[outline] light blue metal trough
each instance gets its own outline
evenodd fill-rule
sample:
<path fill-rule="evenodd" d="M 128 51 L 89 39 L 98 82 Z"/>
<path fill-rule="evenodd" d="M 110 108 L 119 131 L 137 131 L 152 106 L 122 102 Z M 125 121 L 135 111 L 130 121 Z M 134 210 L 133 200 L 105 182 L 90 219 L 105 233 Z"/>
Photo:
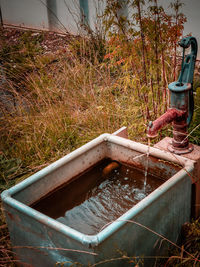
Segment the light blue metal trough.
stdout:
<path fill-rule="evenodd" d="M 191 205 L 191 178 L 194 162 L 185 158 L 150 147 L 149 167 L 148 171 L 167 180 L 162 185 L 116 220 L 95 235 L 87 235 L 69 227 L 49 217 L 30 207 L 36 201 L 90 167 L 104 158 L 109 158 L 135 166 L 144 170 L 148 146 L 120 137 L 109 134 L 104 134 L 64 157 L 8 190 L 4 191 L 1 195 L 14 252 L 21 263 L 21 266 L 39 266 L 71 266 L 77 262 L 84 266 L 93 265 L 103 261 L 99 266 L 129 266 L 128 256 L 139 259 L 145 257 L 145 266 L 149 266 L 153 263 L 150 258 L 163 253 L 170 243 L 162 238 L 164 237 L 176 243 L 183 222 L 190 221 Z"/>

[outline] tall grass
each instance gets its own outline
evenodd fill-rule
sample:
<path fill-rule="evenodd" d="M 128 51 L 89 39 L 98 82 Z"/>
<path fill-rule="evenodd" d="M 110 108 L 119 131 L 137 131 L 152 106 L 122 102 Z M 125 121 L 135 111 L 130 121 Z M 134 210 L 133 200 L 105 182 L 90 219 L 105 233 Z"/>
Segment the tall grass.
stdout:
<path fill-rule="evenodd" d="M 43 34 L 34 35 L 30 32 L 19 33 L 18 44 L 8 46 L 4 39 L 0 55 L 2 65 L 0 97 L 0 190 L 6 189 L 29 175 L 96 137 L 100 134 L 106 132 L 112 133 L 123 126 L 128 126 L 130 139 L 140 142 L 146 142 L 146 125 L 147 119 L 153 119 L 166 109 L 166 83 L 174 74 L 175 65 L 170 65 L 171 55 L 164 56 L 164 46 L 162 43 L 159 51 L 151 47 L 150 35 L 146 40 L 142 63 L 141 49 L 141 40 L 138 40 L 138 33 L 134 39 L 126 40 L 127 36 L 119 35 L 114 35 L 107 41 L 99 36 L 90 33 L 88 37 L 71 37 L 68 41 L 67 48 L 64 52 L 60 50 L 55 53 L 45 52 L 41 44 L 44 38 Z M 9 251 L 10 247 L 6 247 L 4 240 L 8 240 L 4 219 L 1 215 L 0 232 L 0 252 L 5 261 L 13 258 Z M 199 125 L 199 105 L 197 100 L 196 105 L 197 109 L 190 132 Z M 195 129 L 190 138 L 199 145 L 199 137 Z M 154 59 L 154 50 L 160 53 L 160 58 Z M 160 28 L 158 15 L 155 11 L 155 20 Z M 143 64 L 145 62 L 146 78 L 144 83 L 144 77 Z M 196 98 L 198 101 L 200 93 L 198 89 Z M 160 79 L 155 70 L 159 69 Z M 164 30 L 161 37 L 164 43 Z M 156 44 L 158 42 L 157 38 L 153 37 Z M 153 23 L 151 18 L 147 22 Z M 163 133 L 169 135 L 171 131 Z M 147 33 L 147 28 L 143 26 Z"/>
<path fill-rule="evenodd" d="M 21 168 L 26 167 L 35 168 L 36 166 L 51 162 L 104 132 L 113 132 L 124 125 L 129 125 L 130 135 L 139 140 L 137 133 L 139 134 L 141 125 L 139 103 L 131 89 L 123 88 L 121 84 L 124 74 L 120 74 L 120 70 L 116 69 L 115 73 L 105 64 L 93 64 L 88 59 L 80 57 L 70 50 L 63 55 L 36 55 L 34 59 L 29 58 L 22 64 L 15 63 L 15 69 L 21 69 L 28 65 L 31 70 L 20 76 L 15 76 L 5 82 L 6 91 L 10 98 L 12 105 L 8 106 L 5 102 L 1 104 L 1 147 L 2 155 L 7 159 L 18 159 L 21 163 Z M 9 62 L 6 67 L 12 70 L 12 64 Z M 16 79 L 20 80 L 20 88 L 16 82 Z"/>
<path fill-rule="evenodd" d="M 31 32 L 19 35 L 19 44 L 3 49 L 1 53 L 2 69 L 1 78 L 0 125 L 0 168 L 1 172 L 0 185 L 1 191 L 20 181 L 29 175 L 73 150 L 102 133 L 115 131 L 123 125 L 129 125 L 130 135 L 139 141 L 141 137 L 136 136 L 140 131 L 139 127 L 143 124 L 140 119 L 141 115 L 134 97 L 127 88 L 121 88 L 121 80 L 123 76 L 119 69 L 113 70 L 99 60 L 99 56 L 91 46 L 92 51 L 87 58 L 90 47 L 85 46 L 85 38 L 78 41 L 75 37 L 69 44 L 68 49 L 65 53 L 50 53 L 44 54 L 42 47 L 35 48 L 31 45 L 27 46 L 26 42 L 32 42 Z M 4 218 L 1 214 L 0 230 L 1 230 L 0 240 L 1 266 L 14 263 L 10 247 L 4 241 L 9 242 Z M 22 52 L 26 48 L 26 57 Z"/>

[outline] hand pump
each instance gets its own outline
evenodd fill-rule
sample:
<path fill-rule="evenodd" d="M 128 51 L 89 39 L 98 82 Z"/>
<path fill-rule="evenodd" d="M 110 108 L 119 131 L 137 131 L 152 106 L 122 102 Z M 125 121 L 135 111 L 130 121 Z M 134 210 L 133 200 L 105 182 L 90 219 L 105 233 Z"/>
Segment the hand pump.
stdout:
<path fill-rule="evenodd" d="M 170 106 L 165 114 L 164 114 L 153 122 L 149 122 L 147 132 L 147 136 L 151 138 L 157 136 L 158 131 L 167 124 L 172 122 L 173 128 L 173 136 L 172 143 L 168 145 L 168 150 L 174 153 L 179 154 L 189 153 L 193 150 L 193 146 L 189 143 L 187 130 L 190 123 L 192 119 L 194 107 L 193 90 L 193 81 L 194 71 L 197 53 L 198 47 L 197 42 L 195 37 L 187 37 L 180 40 L 179 44 L 183 49 L 183 55 L 182 59 L 181 70 L 178 80 L 169 84 L 168 86 L 170 93 Z M 191 49 L 190 53 L 185 56 L 185 49 L 190 47 L 191 45 Z"/>

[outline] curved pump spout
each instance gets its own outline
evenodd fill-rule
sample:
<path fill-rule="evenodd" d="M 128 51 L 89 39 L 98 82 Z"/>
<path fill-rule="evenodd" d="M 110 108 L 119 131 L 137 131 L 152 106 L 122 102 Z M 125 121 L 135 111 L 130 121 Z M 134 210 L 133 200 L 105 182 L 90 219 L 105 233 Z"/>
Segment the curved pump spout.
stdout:
<path fill-rule="evenodd" d="M 173 128 L 173 135 L 172 144 L 168 144 L 168 150 L 174 153 L 178 154 L 182 154 L 192 152 L 193 148 L 191 144 L 189 144 L 187 130 L 192 118 L 194 106 L 193 93 L 193 79 L 196 57 L 198 48 L 196 39 L 193 37 L 188 37 L 182 39 L 179 44 L 183 49 L 183 55 L 181 68 L 181 72 L 179 76 L 178 80 L 168 85 L 170 93 L 170 107 L 167 112 L 153 122 L 149 122 L 147 131 L 147 135 L 149 138 L 153 138 L 157 136 L 158 131 L 168 124 L 172 122 Z M 191 53 L 185 56 L 185 50 L 187 47 L 191 46 Z"/>
<path fill-rule="evenodd" d="M 154 121 L 155 122 L 150 121 L 147 130 L 147 137 L 149 138 L 153 138 L 157 137 L 158 133 L 158 131 L 162 129 L 163 127 L 172 122 L 185 116 L 186 114 L 186 112 L 175 109 L 168 109 L 163 115 Z"/>

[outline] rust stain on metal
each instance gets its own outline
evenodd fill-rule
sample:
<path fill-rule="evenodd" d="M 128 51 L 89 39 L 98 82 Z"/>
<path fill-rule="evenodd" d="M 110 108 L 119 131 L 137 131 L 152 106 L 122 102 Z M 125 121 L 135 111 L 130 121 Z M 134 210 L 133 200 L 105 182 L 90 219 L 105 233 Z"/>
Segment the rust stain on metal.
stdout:
<path fill-rule="evenodd" d="M 174 108 L 172 109 L 168 109 L 166 113 L 165 113 L 153 122 L 151 122 L 147 130 L 147 135 L 149 138 L 153 138 L 153 137 L 157 136 L 158 131 L 168 124 L 175 120 L 175 119 L 180 120 L 180 118 L 185 117 L 186 112 L 184 111 L 178 110 Z"/>
<path fill-rule="evenodd" d="M 168 150 L 173 153 L 178 154 L 183 154 L 191 152 L 193 150 L 193 146 L 189 143 L 187 130 L 188 126 L 187 121 L 188 112 L 185 110 L 179 110 L 175 108 L 171 108 L 173 109 L 168 109 L 167 112 L 153 122 L 150 122 L 147 131 L 147 135 L 149 138 L 153 138 L 157 136 L 158 131 L 171 122 L 173 126 L 173 137 L 172 141 L 168 144 Z"/>
<path fill-rule="evenodd" d="M 196 161 L 195 166 L 194 172 L 190 177 L 193 183 L 193 187 L 192 210 L 192 217 L 194 218 L 198 218 L 200 214 L 200 147 L 196 145 L 192 145 L 194 146 L 194 150 L 190 153 L 182 155 L 183 157 Z M 171 141 L 172 143 L 172 138 L 168 137 L 166 137 L 163 139 L 155 145 L 154 146 L 154 147 L 167 151 L 168 149 L 168 145 Z"/>
<path fill-rule="evenodd" d="M 44 234 L 43 233 L 39 233 L 33 230 L 36 228 L 32 227 L 28 227 L 23 224 L 23 222 L 17 214 L 14 215 L 7 211 L 5 211 L 9 218 L 20 228 L 24 230 L 24 232 L 29 233 L 29 232 L 35 235 L 36 235 L 41 238 L 45 238 Z"/>

